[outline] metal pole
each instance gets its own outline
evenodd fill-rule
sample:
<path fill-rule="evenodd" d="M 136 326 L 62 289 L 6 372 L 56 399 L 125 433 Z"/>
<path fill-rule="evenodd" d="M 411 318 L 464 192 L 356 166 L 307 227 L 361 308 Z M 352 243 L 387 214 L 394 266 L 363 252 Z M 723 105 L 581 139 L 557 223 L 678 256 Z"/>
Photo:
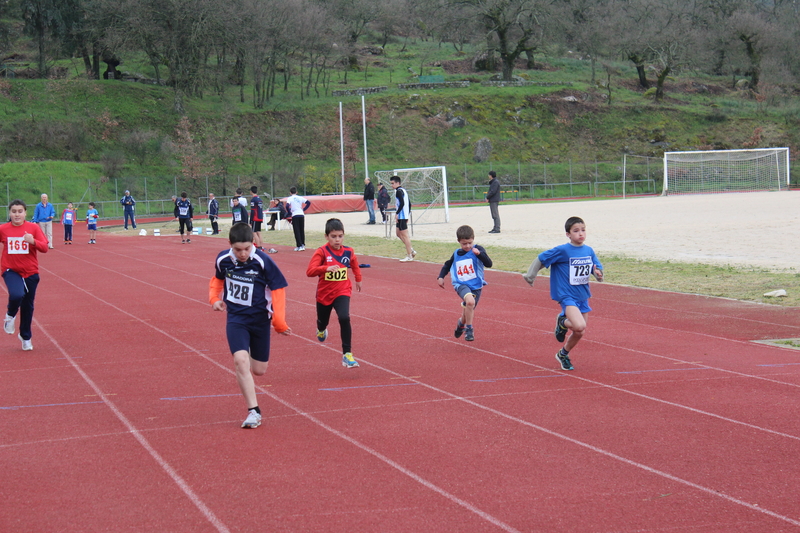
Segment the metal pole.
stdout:
<path fill-rule="evenodd" d="M 623 199 L 627 198 L 626 197 L 626 186 L 625 188 L 626 180 L 626 154 L 623 154 L 623 184 L 622 182 L 623 188 Z"/>
<path fill-rule="evenodd" d="M 367 143 L 366 126 L 365 103 L 365 98 L 362 94 L 362 120 L 363 134 L 364 152 L 365 174 L 365 178 L 369 178 L 368 166 L 367 151 Z"/>
<path fill-rule="evenodd" d="M 345 191 L 345 165 L 344 150 L 343 127 L 343 115 L 342 102 L 339 102 L 339 115 L 340 137 L 340 147 L 341 169 L 342 195 Z"/>

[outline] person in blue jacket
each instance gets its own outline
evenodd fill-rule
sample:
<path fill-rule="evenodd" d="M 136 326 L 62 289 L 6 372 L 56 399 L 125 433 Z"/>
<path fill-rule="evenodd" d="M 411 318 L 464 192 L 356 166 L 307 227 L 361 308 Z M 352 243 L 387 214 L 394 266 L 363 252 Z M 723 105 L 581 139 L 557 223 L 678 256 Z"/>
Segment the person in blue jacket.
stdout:
<path fill-rule="evenodd" d="M 130 190 L 126 190 L 124 196 L 120 200 L 120 204 L 124 206 L 124 229 L 127 230 L 128 228 L 128 224 L 129 218 L 132 225 L 133 229 L 136 229 L 135 212 L 135 206 L 136 202 L 130 194 Z"/>
<path fill-rule="evenodd" d="M 52 223 L 56 215 L 54 207 L 48 200 L 48 194 L 41 194 L 41 202 L 36 205 L 32 222 L 37 223 L 40 227 L 47 238 L 49 249 L 54 248 L 52 234 Z"/>

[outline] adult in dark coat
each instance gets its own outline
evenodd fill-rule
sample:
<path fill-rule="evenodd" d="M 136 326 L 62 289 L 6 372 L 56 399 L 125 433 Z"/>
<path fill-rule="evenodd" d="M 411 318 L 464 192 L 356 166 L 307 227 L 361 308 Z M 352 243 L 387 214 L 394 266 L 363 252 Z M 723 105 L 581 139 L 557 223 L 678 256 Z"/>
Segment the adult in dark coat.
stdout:
<path fill-rule="evenodd" d="M 486 199 L 490 207 L 491 216 L 493 220 L 493 229 L 488 233 L 500 233 L 499 203 L 501 194 L 499 180 L 497 179 L 495 171 L 490 171 L 488 175 L 490 179 L 488 193 L 487 191 Z"/>
<path fill-rule="evenodd" d="M 365 178 L 364 182 L 365 186 L 363 197 L 366 204 L 369 217 L 367 224 L 376 224 L 375 215 L 375 208 L 374 204 L 375 196 L 375 191 L 374 187 L 369 178 Z"/>

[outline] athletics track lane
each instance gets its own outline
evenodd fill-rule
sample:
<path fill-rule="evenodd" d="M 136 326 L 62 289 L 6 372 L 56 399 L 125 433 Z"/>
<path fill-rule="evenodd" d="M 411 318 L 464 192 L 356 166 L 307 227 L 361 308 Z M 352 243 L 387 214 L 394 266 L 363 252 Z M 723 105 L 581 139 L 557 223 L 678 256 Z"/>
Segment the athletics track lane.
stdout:
<path fill-rule="evenodd" d="M 33 354 L 24 354 L 6 337 L 0 370 L 2 406 L 62 405 L 0 410 L 3 509 L 0 529 L 11 531 L 89 530 L 372 531 L 665 531 L 680 528 L 704 531 L 797 531 L 797 389 L 796 352 L 744 342 L 748 338 L 797 335 L 797 311 L 596 284 L 589 333 L 575 352 L 576 373 L 556 371 L 551 330 L 556 307 L 547 297 L 546 278 L 531 290 L 518 276 L 492 272 L 477 317 L 475 343 L 451 339 L 457 304 L 452 292 L 434 285 L 438 265 L 370 259 L 363 292 L 353 297 L 355 352 L 363 367 L 348 372 L 339 365 L 337 326 L 324 346 L 313 340 L 313 281 L 303 276 L 309 254 L 281 253 L 275 257 L 290 280 L 289 322 L 299 336 L 275 339 L 272 366 L 262 379 L 265 424 L 256 431 L 238 430 L 243 411 L 224 341 L 224 316 L 210 312 L 204 294 L 218 242 L 203 237 L 183 248 L 173 241 L 103 236 L 104 258 L 93 267 L 97 248 L 58 249 L 44 258 L 43 290 L 37 299 L 37 321 L 69 359 L 36 327 Z M 96 385 L 109 404 L 83 403 L 96 393 L 79 372 Z M 687 309 L 711 321 L 710 326 L 687 317 Z"/>

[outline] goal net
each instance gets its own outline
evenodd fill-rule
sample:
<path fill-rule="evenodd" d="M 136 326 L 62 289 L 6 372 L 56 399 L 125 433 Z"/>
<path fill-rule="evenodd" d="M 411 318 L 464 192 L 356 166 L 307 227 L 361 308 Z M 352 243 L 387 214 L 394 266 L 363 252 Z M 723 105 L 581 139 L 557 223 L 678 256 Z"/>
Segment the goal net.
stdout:
<path fill-rule="evenodd" d="M 664 152 L 664 172 L 663 195 L 709 193 L 789 190 L 789 148 L 769 148 L 764 149 L 707 151 Z"/>
<path fill-rule="evenodd" d="M 447 175 L 445 166 L 403 169 L 397 169 L 389 171 L 375 171 L 375 177 L 391 192 L 390 178 L 395 175 L 401 177 L 401 185 L 408 193 L 412 207 L 411 224 L 440 223 L 449 222 L 449 201 L 447 185 Z"/>

